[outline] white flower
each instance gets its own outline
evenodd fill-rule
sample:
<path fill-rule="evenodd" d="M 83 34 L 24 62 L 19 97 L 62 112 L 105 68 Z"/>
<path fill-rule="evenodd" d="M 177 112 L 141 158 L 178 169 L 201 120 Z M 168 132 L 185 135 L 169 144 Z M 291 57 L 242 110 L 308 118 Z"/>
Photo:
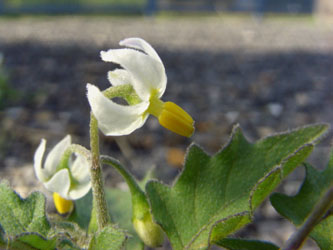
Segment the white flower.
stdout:
<path fill-rule="evenodd" d="M 46 140 L 42 139 L 40 144 L 35 153 L 34 158 L 34 169 L 37 177 L 49 191 L 57 193 L 62 197 L 69 200 L 75 200 L 81 198 L 89 191 L 91 187 L 90 174 L 89 170 L 90 166 L 86 158 L 76 153 L 76 157 L 74 161 L 69 159 L 67 166 L 60 168 L 60 162 L 65 151 L 71 144 L 71 137 L 68 135 L 63 139 L 51 150 L 47 156 L 43 168 L 42 165 L 43 157 L 46 145 Z"/>
<path fill-rule="evenodd" d="M 105 61 L 119 64 L 124 68 L 115 70 L 108 72 L 108 78 L 113 86 L 118 86 L 124 84 L 131 84 L 141 100 L 139 104 L 128 106 L 118 104 L 104 96 L 102 92 L 94 85 L 87 84 L 87 95 L 92 111 L 98 122 L 99 127 L 104 134 L 113 136 L 126 135 L 141 127 L 145 122 L 150 113 L 158 118 L 161 125 L 176 133 L 186 136 L 191 136 L 194 130 L 193 124 L 193 120 L 187 113 L 174 103 L 168 102 L 164 103 L 160 99 L 165 91 L 167 83 L 167 79 L 164 66 L 160 58 L 152 46 L 142 39 L 138 38 L 129 38 L 120 42 L 120 45 L 132 48 L 114 49 L 101 52 L 101 58 Z"/>

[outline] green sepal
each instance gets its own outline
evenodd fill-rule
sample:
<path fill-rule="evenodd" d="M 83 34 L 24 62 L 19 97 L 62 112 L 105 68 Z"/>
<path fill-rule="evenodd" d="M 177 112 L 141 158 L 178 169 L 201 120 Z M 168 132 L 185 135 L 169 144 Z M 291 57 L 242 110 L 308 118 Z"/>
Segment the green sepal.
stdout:
<path fill-rule="evenodd" d="M 139 103 L 142 102 L 142 101 L 135 91 L 132 85 L 130 84 L 121 84 L 123 85 L 113 86 L 103 91 L 103 94 L 107 97 L 111 99 L 116 97 L 120 97 L 125 99 L 129 105 L 134 105 Z"/>

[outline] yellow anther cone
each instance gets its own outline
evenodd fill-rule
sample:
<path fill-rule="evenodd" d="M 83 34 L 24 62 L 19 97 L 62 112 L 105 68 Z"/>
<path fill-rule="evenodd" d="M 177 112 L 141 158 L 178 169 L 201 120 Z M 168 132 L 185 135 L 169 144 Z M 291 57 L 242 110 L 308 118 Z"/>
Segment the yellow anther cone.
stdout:
<path fill-rule="evenodd" d="M 58 212 L 58 213 L 62 214 L 71 213 L 74 207 L 73 202 L 74 201 L 65 199 L 58 194 L 59 193 L 54 192 L 53 195 L 53 200 L 56 208 Z"/>
<path fill-rule="evenodd" d="M 190 115 L 180 107 L 176 104 L 172 102 L 164 102 L 157 98 L 150 98 L 150 105 L 148 109 L 148 112 L 158 118 L 160 124 L 164 127 L 171 131 L 180 135 L 188 137 L 192 136 L 194 129 L 194 121 Z"/>
<path fill-rule="evenodd" d="M 176 104 L 172 102 L 167 102 L 165 103 L 164 103 L 162 111 L 158 117 L 159 123 L 164 127 L 170 130 L 171 131 L 183 136 L 189 137 L 193 134 L 194 130 L 194 122 L 192 118 L 189 114 Z"/>

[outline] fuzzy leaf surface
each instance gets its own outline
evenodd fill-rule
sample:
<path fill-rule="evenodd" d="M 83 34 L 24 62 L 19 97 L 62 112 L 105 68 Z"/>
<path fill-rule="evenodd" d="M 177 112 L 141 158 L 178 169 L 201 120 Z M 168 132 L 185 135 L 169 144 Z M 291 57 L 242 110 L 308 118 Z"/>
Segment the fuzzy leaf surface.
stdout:
<path fill-rule="evenodd" d="M 328 165 L 324 171 L 318 171 L 309 164 L 305 164 L 306 172 L 306 177 L 298 193 L 294 196 L 289 196 L 279 193 L 273 194 L 270 199 L 273 206 L 281 215 L 293 222 L 296 226 L 300 226 L 306 219 L 322 196 L 333 183 L 333 152 L 332 150 Z M 320 222 L 313 230 L 310 235 L 322 250 L 333 250 L 333 216 L 331 215 Z"/>
<path fill-rule="evenodd" d="M 95 235 L 92 239 L 90 243 L 89 249 L 92 250 L 98 249 L 111 250 L 118 250 L 123 249 L 127 238 L 124 232 L 111 226 L 107 226 Z"/>
<path fill-rule="evenodd" d="M 0 248 L 3 247 L 10 249 L 34 249 L 45 250 L 54 249 L 60 245 L 65 243 L 66 239 L 55 234 L 47 217 L 45 211 L 45 197 L 42 193 L 34 192 L 27 198 L 23 199 L 16 193 L 9 186 L 5 181 L 0 184 L 0 225 L 1 233 Z M 68 245 L 71 242 L 67 239 Z"/>
<path fill-rule="evenodd" d="M 154 218 L 167 234 L 174 250 L 185 249 L 207 249 L 210 244 L 224 238 L 250 222 L 255 208 L 270 194 L 283 178 L 302 162 L 311 152 L 316 141 L 327 129 L 327 125 L 313 125 L 262 139 L 252 144 L 246 139 L 238 126 L 235 127 L 228 144 L 214 156 L 210 156 L 196 145 L 192 145 L 188 151 L 183 171 L 171 188 L 157 181 L 147 182 L 146 189 Z"/>
<path fill-rule="evenodd" d="M 275 245 L 269 242 L 260 241 L 236 238 L 226 238 L 215 242 L 215 244 L 230 250 L 277 250 L 280 248 Z"/>
<path fill-rule="evenodd" d="M 14 239 L 10 240 L 8 244 L 10 250 L 11 249 L 27 249 L 25 250 L 31 249 L 46 250 L 55 249 L 56 247 L 57 242 L 56 238 L 51 239 L 47 239 L 36 233 L 25 233 L 15 237 Z"/>
<path fill-rule="evenodd" d="M 50 225 L 45 214 L 45 196 L 41 193 L 37 192 L 33 192 L 27 199 L 23 199 L 16 193 L 4 182 L 0 184 L 0 224 L 3 230 L 7 236 L 15 236 L 27 232 L 34 232 L 38 233 L 43 236 L 46 236 L 50 228 Z"/>

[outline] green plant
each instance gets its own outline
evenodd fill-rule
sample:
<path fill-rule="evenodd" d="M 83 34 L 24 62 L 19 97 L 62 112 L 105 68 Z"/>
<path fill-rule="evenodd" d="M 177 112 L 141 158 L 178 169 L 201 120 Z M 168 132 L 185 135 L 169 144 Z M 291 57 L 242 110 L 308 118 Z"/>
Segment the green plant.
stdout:
<path fill-rule="evenodd" d="M 254 143 L 248 141 L 239 126 L 235 124 L 228 143 L 218 152 L 212 156 L 208 154 L 198 145 L 192 144 L 188 149 L 183 170 L 170 187 L 148 176 L 143 183 L 136 180 L 124 165 L 115 159 L 100 153 L 99 142 L 99 129 L 106 135 L 111 136 L 126 135 L 143 126 L 149 114 L 155 116 L 164 127 L 182 136 L 191 136 L 194 131 L 194 121 L 185 111 L 175 104 L 161 101 L 166 85 L 166 76 L 163 64 L 156 52 L 146 41 L 138 38 L 132 38 L 123 40 L 120 44 L 129 47 L 125 49 L 114 49 L 101 53 L 103 60 L 120 64 L 123 68 L 109 72 L 108 77 L 113 86 L 103 91 L 90 84 L 87 85 L 87 97 L 92 110 L 90 118 L 90 150 L 71 142 L 70 136 L 67 136 L 48 153 L 42 165 L 46 142 L 43 138 L 35 154 L 34 165 L 37 178 L 44 183 L 45 187 L 54 194 L 54 203 L 60 214 L 68 214 L 68 216 L 47 215 L 45 209 L 45 196 L 38 192 L 34 192 L 26 199 L 21 199 L 4 181 L 0 186 L 0 222 L 1 228 L 0 247 L 9 249 L 142 249 L 146 246 L 159 247 L 167 236 L 174 250 L 191 249 L 209 249 L 213 244 L 227 249 L 260 250 L 275 250 L 281 248 L 271 243 L 257 240 L 234 238 L 229 236 L 251 222 L 256 209 L 292 171 L 303 163 L 326 132 L 329 126 L 325 124 L 308 125 L 286 132 L 269 136 Z M 322 250 L 333 249 L 333 243 L 331 239 L 332 218 L 330 210 L 333 198 L 332 183 L 333 152 L 326 171 L 319 172 L 306 164 L 307 174 L 300 192 L 294 197 L 277 194 L 271 195 L 271 202 L 276 209 L 300 228 L 281 249 L 288 250 L 300 248 L 306 237 L 310 235 Z M 104 187 L 102 165 L 112 166 L 123 177 L 128 186 L 128 191 Z M 116 97 L 120 97 L 126 100 L 128 105 L 120 105 L 111 100 Z"/>

